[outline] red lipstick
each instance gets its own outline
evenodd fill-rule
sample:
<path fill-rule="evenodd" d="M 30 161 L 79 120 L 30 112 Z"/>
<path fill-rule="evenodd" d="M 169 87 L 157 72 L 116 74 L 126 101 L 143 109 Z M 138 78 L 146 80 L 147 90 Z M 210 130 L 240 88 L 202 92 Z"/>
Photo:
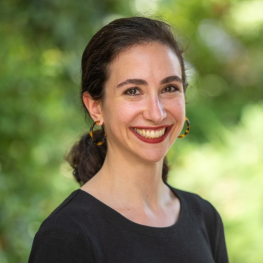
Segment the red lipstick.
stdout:
<path fill-rule="evenodd" d="M 137 138 L 144 142 L 149 143 L 159 143 L 163 141 L 168 135 L 172 127 L 172 125 L 170 126 L 166 126 L 154 127 L 130 127 L 130 130 L 134 133 Z M 159 130 L 163 128 L 166 128 L 165 132 L 161 137 L 155 138 L 146 138 L 137 133 L 134 129 L 136 128 L 138 129 L 153 130 Z"/>

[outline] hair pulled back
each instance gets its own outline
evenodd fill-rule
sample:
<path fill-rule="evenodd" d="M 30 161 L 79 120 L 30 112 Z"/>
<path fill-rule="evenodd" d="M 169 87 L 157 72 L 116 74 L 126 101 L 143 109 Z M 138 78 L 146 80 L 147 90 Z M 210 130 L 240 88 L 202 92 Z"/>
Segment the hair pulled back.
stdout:
<path fill-rule="evenodd" d="M 93 100 L 103 100 L 105 91 L 105 84 L 109 77 L 109 68 L 110 64 L 120 52 L 124 51 L 133 46 L 147 43 L 156 42 L 163 44 L 171 48 L 177 56 L 181 64 L 183 85 L 185 92 L 187 85 L 185 67 L 181 48 L 175 39 L 171 29 L 171 26 L 162 21 L 157 20 L 144 17 L 131 17 L 129 18 L 123 18 L 114 20 L 99 30 L 92 38 L 85 49 L 82 58 L 82 71 L 81 98 L 82 104 L 87 114 L 89 114 L 83 102 L 82 97 L 84 92 L 88 92 Z M 107 152 L 107 142 L 99 146 L 92 143 L 89 133 L 82 135 L 80 140 L 72 148 L 66 159 L 73 168 L 73 175 L 80 184 L 84 184 L 96 174 L 102 166 Z M 162 175 L 163 180 L 166 181 L 169 169 L 166 157 L 164 159 Z M 94 132 L 94 139 L 98 141 L 102 139 L 104 132 L 103 128 Z"/>

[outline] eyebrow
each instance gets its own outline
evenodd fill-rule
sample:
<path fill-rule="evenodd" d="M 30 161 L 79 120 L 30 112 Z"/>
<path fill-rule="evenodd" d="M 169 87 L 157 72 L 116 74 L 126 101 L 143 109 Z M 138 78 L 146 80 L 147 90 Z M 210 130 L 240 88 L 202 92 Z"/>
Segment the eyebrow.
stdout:
<path fill-rule="evenodd" d="M 147 85 L 147 82 L 145 80 L 141 79 L 129 79 L 125 80 L 125 81 L 118 84 L 117 87 L 118 88 L 127 84 L 143 85 Z M 183 82 L 181 78 L 175 75 L 171 76 L 169 76 L 165 78 L 162 80 L 161 80 L 160 84 L 164 84 L 169 83 L 175 81 L 182 83 Z"/>
<path fill-rule="evenodd" d="M 165 78 L 161 81 L 161 84 L 164 84 L 175 81 L 182 83 L 183 82 L 181 78 L 179 76 L 175 75 L 171 76 L 169 76 Z"/>

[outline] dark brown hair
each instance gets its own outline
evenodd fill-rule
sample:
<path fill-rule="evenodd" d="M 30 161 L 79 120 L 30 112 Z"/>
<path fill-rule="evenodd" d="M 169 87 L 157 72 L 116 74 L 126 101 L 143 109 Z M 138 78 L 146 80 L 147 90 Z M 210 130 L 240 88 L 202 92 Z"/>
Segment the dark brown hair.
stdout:
<path fill-rule="evenodd" d="M 82 58 L 82 73 L 81 100 L 86 111 L 88 113 L 82 99 L 83 93 L 88 92 L 94 100 L 103 100 L 105 84 L 109 77 L 109 65 L 119 53 L 135 45 L 145 44 L 153 42 L 157 42 L 165 45 L 171 48 L 177 56 L 181 64 L 183 85 L 185 91 L 187 87 L 185 68 L 184 61 L 182 55 L 182 51 L 172 32 L 170 25 L 162 21 L 143 17 L 131 17 L 118 19 L 111 22 L 99 30 L 92 38 L 85 49 Z M 91 140 L 89 133 L 82 136 L 79 142 L 74 145 L 66 158 L 73 168 L 73 173 L 76 179 L 80 184 L 84 184 L 96 174 L 102 166 L 107 152 L 107 142 L 100 146 L 95 145 Z M 166 157 L 164 159 L 162 175 L 163 180 L 166 181 L 169 169 Z M 94 132 L 94 139 L 99 141 L 103 137 L 104 131 L 102 129 Z"/>

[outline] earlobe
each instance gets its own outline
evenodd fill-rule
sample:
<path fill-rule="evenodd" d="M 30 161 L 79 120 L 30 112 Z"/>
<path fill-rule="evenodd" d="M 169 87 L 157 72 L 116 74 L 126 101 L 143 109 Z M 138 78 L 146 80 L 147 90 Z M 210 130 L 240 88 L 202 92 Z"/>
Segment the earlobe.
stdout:
<path fill-rule="evenodd" d="M 101 102 L 100 100 L 96 100 L 92 99 L 91 95 L 87 92 L 84 92 L 82 98 L 83 102 L 91 117 L 94 121 L 99 121 L 98 125 L 102 125 L 103 123 L 103 118 L 101 108 Z"/>

